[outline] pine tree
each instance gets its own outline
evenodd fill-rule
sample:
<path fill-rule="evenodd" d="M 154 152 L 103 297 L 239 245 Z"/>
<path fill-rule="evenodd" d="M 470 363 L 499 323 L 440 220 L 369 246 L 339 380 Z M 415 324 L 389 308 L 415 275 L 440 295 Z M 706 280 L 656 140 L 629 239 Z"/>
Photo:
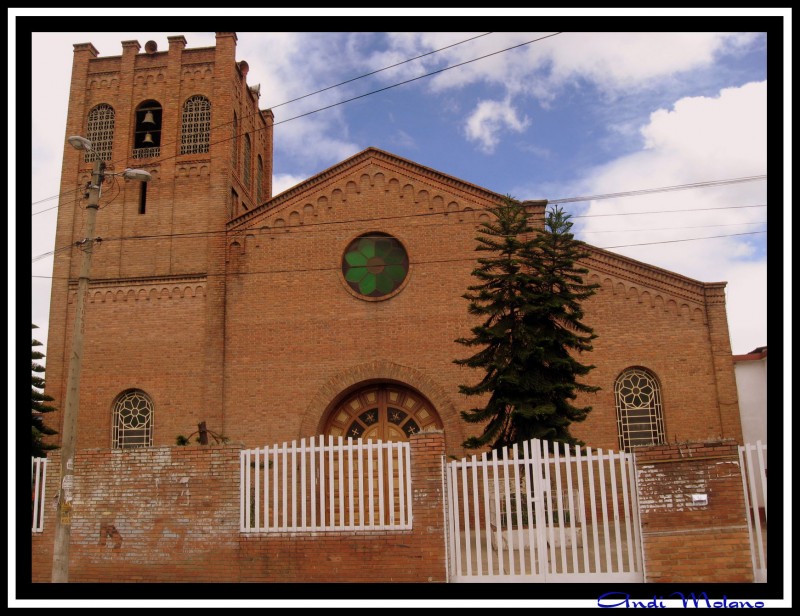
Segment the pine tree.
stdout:
<path fill-rule="evenodd" d="M 36 457 L 44 457 L 47 450 L 57 449 L 55 445 L 42 443 L 43 435 L 53 435 L 59 433 L 44 424 L 43 414 L 53 412 L 55 408 L 44 403 L 55 400 L 50 396 L 43 393 L 45 381 L 39 374 L 44 373 L 45 369 L 37 360 L 44 358 L 44 354 L 34 349 L 43 344 L 37 340 L 32 338 L 32 383 L 32 455 Z M 32 329 L 39 328 L 34 323 Z"/>
<path fill-rule="evenodd" d="M 476 385 L 461 385 L 460 392 L 468 396 L 489 396 L 485 405 L 460 413 L 466 422 L 484 424 L 482 435 L 469 437 L 463 445 L 471 449 L 486 447 L 499 448 L 535 438 L 571 444 L 579 443 L 569 432 L 569 424 L 585 420 L 592 407 L 577 407 L 572 404 L 578 392 L 593 392 L 600 389 L 577 382 L 595 367 L 581 364 L 571 353 L 591 351 L 595 332 L 584 324 L 581 302 L 594 294 L 597 285 L 583 284 L 582 276 L 588 272 L 576 263 L 587 254 L 570 232 L 572 223 L 559 207 L 547 214 L 544 231 L 533 232 L 525 205 L 509 197 L 501 204 L 489 210 L 496 219 L 481 226 L 476 250 L 491 253 L 478 259 L 479 266 L 472 273 L 479 282 L 468 287 L 469 312 L 483 319 L 482 323 L 472 328 L 472 337 L 457 339 L 460 344 L 481 349 L 469 358 L 454 360 L 458 364 L 483 370 L 484 375 Z"/>

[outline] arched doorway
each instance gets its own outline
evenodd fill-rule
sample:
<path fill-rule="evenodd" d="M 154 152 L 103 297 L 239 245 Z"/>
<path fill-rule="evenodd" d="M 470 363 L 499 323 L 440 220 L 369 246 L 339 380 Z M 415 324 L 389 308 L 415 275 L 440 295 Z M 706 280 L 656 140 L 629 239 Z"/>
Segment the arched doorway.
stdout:
<path fill-rule="evenodd" d="M 390 441 L 407 441 L 411 434 L 434 429 L 442 429 L 442 423 L 434 407 L 424 396 L 409 388 L 398 384 L 382 383 L 368 385 L 349 394 L 337 403 L 329 415 L 323 432 L 327 435 L 349 437 L 354 439 Z"/>

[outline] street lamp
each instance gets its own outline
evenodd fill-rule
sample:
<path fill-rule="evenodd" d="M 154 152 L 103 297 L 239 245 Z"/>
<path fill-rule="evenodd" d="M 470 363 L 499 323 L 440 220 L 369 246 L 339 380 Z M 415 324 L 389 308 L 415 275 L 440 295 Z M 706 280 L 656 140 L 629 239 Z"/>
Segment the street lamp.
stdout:
<path fill-rule="evenodd" d="M 95 240 L 94 231 L 102 184 L 106 175 L 117 175 L 129 180 L 150 182 L 151 176 L 147 171 L 129 168 L 119 173 L 105 172 L 105 162 L 98 159 L 94 162 L 91 181 L 88 190 L 86 237 L 76 244 L 84 249 L 78 282 L 75 317 L 64 411 L 61 451 L 61 476 L 53 558 L 52 582 L 69 582 L 69 561 L 71 518 L 74 478 L 74 460 L 76 439 L 80 376 L 83 345 L 84 318 L 93 244 Z M 71 136 L 66 140 L 77 150 L 92 151 L 91 141 L 81 136 Z"/>

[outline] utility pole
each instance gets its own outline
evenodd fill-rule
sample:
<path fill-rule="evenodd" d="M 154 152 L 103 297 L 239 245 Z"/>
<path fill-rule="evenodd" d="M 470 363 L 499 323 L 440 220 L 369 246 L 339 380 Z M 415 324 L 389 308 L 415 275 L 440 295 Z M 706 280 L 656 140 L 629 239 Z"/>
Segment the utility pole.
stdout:
<path fill-rule="evenodd" d="M 61 476 L 53 557 L 52 583 L 64 583 L 69 581 L 69 560 L 74 472 L 74 463 L 81 366 L 84 337 L 84 317 L 95 231 L 95 225 L 105 168 L 105 163 L 97 159 L 94 164 L 91 182 L 88 191 L 86 237 L 77 245 L 83 247 L 83 254 L 78 282 L 75 317 L 64 413 L 61 449 Z"/>
<path fill-rule="evenodd" d="M 60 483 L 51 579 L 52 583 L 65 583 L 69 581 L 69 561 L 74 475 L 74 462 L 77 431 L 81 362 L 83 353 L 85 308 L 88 291 L 90 269 L 94 242 L 100 238 L 94 238 L 96 218 L 103 181 L 106 175 L 117 175 L 129 180 L 148 182 L 152 176 L 145 170 L 128 168 L 120 173 L 106 173 L 106 163 L 98 158 L 94 163 L 91 181 L 88 188 L 86 237 L 76 244 L 84 249 L 78 281 L 75 316 L 62 429 Z M 68 141 L 77 150 L 92 151 L 92 143 L 82 136 L 69 136 Z"/>

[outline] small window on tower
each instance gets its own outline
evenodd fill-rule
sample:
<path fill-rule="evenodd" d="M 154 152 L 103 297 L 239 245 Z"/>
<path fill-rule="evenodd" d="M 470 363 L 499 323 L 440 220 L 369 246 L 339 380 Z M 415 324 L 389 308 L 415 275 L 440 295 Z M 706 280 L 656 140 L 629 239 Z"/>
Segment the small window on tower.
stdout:
<path fill-rule="evenodd" d="M 139 214 L 146 214 L 146 200 L 147 186 L 147 182 L 140 182 L 140 193 Z"/>
<path fill-rule="evenodd" d="M 135 112 L 135 126 L 133 158 L 148 158 L 160 156 L 160 148 L 162 121 L 162 109 L 160 104 L 152 99 L 141 103 Z"/>
<path fill-rule="evenodd" d="M 180 154 L 187 154 L 208 153 L 209 149 L 211 123 L 211 106 L 209 100 L 201 95 L 196 95 L 189 98 L 184 104 L 183 109 L 181 131 L 181 143 Z"/>
<path fill-rule="evenodd" d="M 115 123 L 115 111 L 109 104 L 100 104 L 91 110 L 88 117 L 88 122 L 87 137 L 92 144 L 92 150 L 86 151 L 84 158 L 85 162 L 93 162 L 96 160 L 111 160 Z"/>

